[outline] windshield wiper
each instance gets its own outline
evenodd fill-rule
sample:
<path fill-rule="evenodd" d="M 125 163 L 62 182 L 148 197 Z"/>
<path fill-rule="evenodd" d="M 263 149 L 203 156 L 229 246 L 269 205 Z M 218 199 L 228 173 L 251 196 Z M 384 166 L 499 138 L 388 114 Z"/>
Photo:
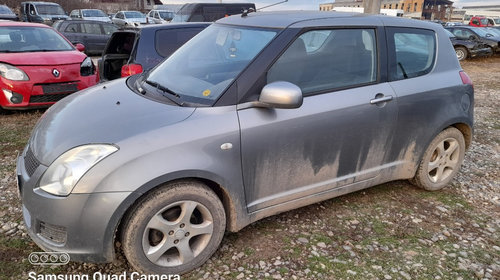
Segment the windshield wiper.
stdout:
<path fill-rule="evenodd" d="M 163 93 L 167 93 L 170 95 L 162 94 L 164 96 L 175 103 L 180 106 L 183 106 L 184 103 L 169 96 L 173 96 L 177 98 L 177 99 L 181 97 L 180 95 L 166 87 L 163 86 L 156 82 L 148 80 L 145 81 L 145 82 L 150 85 L 154 87 Z"/>

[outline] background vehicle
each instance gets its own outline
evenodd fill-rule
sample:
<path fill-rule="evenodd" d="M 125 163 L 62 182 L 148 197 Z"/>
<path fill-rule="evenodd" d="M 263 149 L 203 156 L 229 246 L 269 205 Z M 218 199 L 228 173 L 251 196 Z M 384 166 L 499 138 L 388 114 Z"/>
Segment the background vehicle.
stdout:
<path fill-rule="evenodd" d="M 478 56 L 487 56 L 492 54 L 492 50 L 485 44 L 477 41 L 471 40 L 458 39 L 455 35 L 448 30 L 446 30 L 447 34 L 448 34 L 453 45 L 459 61 Z"/>
<path fill-rule="evenodd" d="M 113 16 L 112 21 L 115 24 L 119 27 L 129 27 L 138 26 L 142 24 L 147 24 L 145 15 L 138 11 L 119 11 Z"/>
<path fill-rule="evenodd" d="M 0 89 L 0 111 L 6 109 L 26 109 L 40 107 L 47 107 L 72 93 L 96 84 L 97 76 L 91 59 L 76 49 L 71 43 L 52 28 L 46 25 L 32 23 L 12 22 L 0 22 Z M 83 49 L 79 44 L 78 48 Z"/>
<path fill-rule="evenodd" d="M 152 68 L 162 61 L 164 58 L 169 56 L 182 45 L 209 25 L 209 23 L 186 23 L 182 24 L 152 25 L 128 29 L 115 32 L 111 37 L 99 62 L 100 81 L 106 81 L 143 72 Z"/>
<path fill-rule="evenodd" d="M 171 22 L 212 22 L 224 17 L 230 16 L 231 15 L 240 14 L 244 11 L 250 9 L 256 9 L 255 4 L 251 3 L 234 3 L 230 4 L 206 3 L 192 3 L 183 5 L 181 9 L 177 12 Z"/>
<path fill-rule="evenodd" d="M 5 20 L 9 20 L 18 21 L 19 19 L 17 15 L 8 7 L 5 5 L 0 5 L 0 19 Z"/>
<path fill-rule="evenodd" d="M 69 19 L 62 7 L 59 4 L 50 2 L 21 2 L 21 17 L 22 21 L 41 23 L 51 25 L 57 20 L 65 20 Z"/>
<path fill-rule="evenodd" d="M 493 20 L 489 18 L 483 17 L 472 17 L 470 20 L 469 25 L 472 26 L 477 27 L 481 27 L 494 26 L 495 24 Z"/>
<path fill-rule="evenodd" d="M 488 32 L 486 29 L 477 27 L 467 26 L 456 26 L 452 27 L 447 27 L 445 28 L 458 38 L 464 40 L 473 40 L 482 43 L 486 44 L 492 51 L 492 53 L 500 52 L 500 38 Z"/>
<path fill-rule="evenodd" d="M 70 15 L 71 19 L 76 19 L 91 20 L 107 22 L 111 23 L 111 20 L 108 15 L 101 10 L 97 9 L 77 9 L 79 10 L 75 10 L 71 11 Z"/>
<path fill-rule="evenodd" d="M 217 249 L 226 230 L 237 231 L 253 222 L 265 217 L 394 180 L 409 179 L 417 186 L 430 191 L 445 188 L 459 171 L 473 132 L 474 91 L 472 81 L 462 69 L 443 28 L 435 24 L 377 15 L 349 15 L 334 13 L 300 11 L 293 13 L 253 13 L 225 18 L 208 27 L 148 73 L 110 82 L 65 99 L 64 104 L 57 104 L 41 118 L 22 154 L 18 157 L 17 176 L 26 228 L 33 240 L 44 249 L 70 253 L 72 260 L 113 261 L 115 243 L 119 241 L 126 257 L 134 269 L 150 274 L 182 274 L 201 266 Z"/>
<path fill-rule="evenodd" d="M 170 22 L 173 18 L 174 17 L 174 13 L 170 11 L 164 10 L 151 10 L 147 15 L 147 21 L 148 23 L 161 24 Z"/>
<path fill-rule="evenodd" d="M 92 54 L 102 54 L 103 51 L 109 39 L 114 32 L 118 30 L 118 27 L 111 23 L 101 21 L 83 20 L 72 20 L 68 21 L 57 21 L 52 26 L 62 34 L 75 45 L 79 43 L 83 44 L 85 47 L 85 53 L 89 55 Z"/>

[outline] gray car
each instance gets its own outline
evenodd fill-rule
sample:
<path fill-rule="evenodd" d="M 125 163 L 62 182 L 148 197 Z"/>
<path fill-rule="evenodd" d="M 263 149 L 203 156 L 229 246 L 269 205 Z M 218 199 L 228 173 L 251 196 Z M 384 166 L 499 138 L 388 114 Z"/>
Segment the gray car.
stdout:
<path fill-rule="evenodd" d="M 114 241 L 120 241 L 126 258 L 136 270 L 156 274 L 182 274 L 202 265 L 217 249 L 226 230 L 237 231 L 255 221 L 271 215 L 394 180 L 406 179 L 427 190 L 439 190 L 447 185 L 460 168 L 473 131 L 473 85 L 461 68 L 447 34 L 440 26 L 430 23 L 376 15 L 300 11 L 250 13 L 221 19 L 201 32 L 159 65 L 146 73 L 112 81 L 72 95 L 52 106 L 39 121 L 25 149 L 18 159 L 17 170 L 25 223 L 32 239 L 45 250 L 68 252 L 73 260 L 92 262 L 112 261 L 115 257 Z"/>

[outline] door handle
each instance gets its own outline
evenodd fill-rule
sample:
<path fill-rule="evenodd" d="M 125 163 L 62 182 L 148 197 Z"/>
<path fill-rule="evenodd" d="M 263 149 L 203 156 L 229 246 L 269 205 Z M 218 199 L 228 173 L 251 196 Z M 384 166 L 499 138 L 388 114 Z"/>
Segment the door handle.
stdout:
<path fill-rule="evenodd" d="M 393 99 L 393 96 L 389 95 L 390 96 L 384 96 L 384 95 L 379 93 L 379 94 L 376 95 L 375 98 L 370 100 L 370 104 L 377 104 L 390 101 Z"/>

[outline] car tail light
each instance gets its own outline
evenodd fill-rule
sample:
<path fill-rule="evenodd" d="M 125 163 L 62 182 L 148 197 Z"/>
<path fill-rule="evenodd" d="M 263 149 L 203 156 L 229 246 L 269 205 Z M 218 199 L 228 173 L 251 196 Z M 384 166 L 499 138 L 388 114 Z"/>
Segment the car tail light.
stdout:
<path fill-rule="evenodd" d="M 126 64 L 122 66 L 121 73 L 121 77 L 125 77 L 141 73 L 143 72 L 143 68 L 142 65 L 138 64 Z"/>
<path fill-rule="evenodd" d="M 462 81 L 464 85 L 465 84 L 473 86 L 473 83 L 471 79 L 464 71 L 460 71 L 459 73 Z"/>

